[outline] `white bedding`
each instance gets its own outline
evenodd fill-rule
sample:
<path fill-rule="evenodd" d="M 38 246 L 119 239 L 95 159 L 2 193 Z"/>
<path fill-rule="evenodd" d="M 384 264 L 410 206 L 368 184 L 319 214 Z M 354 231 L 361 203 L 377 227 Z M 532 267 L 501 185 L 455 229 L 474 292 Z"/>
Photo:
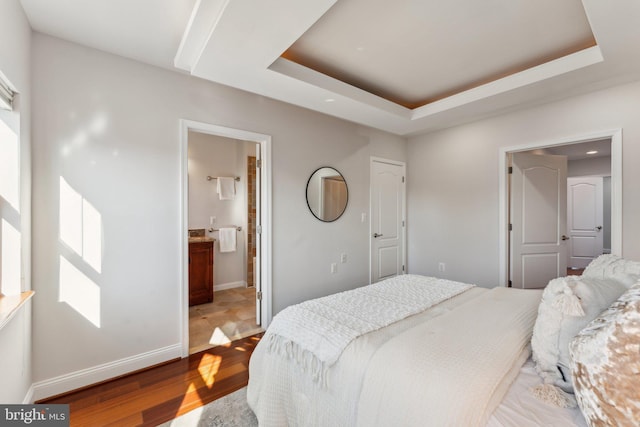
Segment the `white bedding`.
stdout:
<path fill-rule="evenodd" d="M 506 392 L 505 384 L 512 382 L 520 367 L 528 357 L 528 348 L 540 298 L 541 291 L 500 288 L 491 289 L 451 311 L 419 325 L 391 339 L 379 349 L 369 363 L 358 400 L 358 426 L 366 427 L 399 425 L 404 426 L 484 426 Z"/>
<path fill-rule="evenodd" d="M 533 362 L 530 358 L 521 368 L 516 379 L 511 385 L 504 398 L 487 423 L 487 427 L 530 427 L 551 426 L 566 427 L 570 426 L 587 427 L 587 424 L 579 408 L 562 408 L 550 405 L 532 397 L 530 389 L 544 382 L 537 373 Z"/>
<path fill-rule="evenodd" d="M 378 389 L 387 385 L 377 384 L 384 375 L 393 380 L 401 362 L 384 358 L 383 353 L 393 354 L 400 341 L 406 341 L 406 354 L 412 355 L 412 364 L 419 363 L 418 351 L 427 351 L 440 339 L 448 334 L 447 321 L 457 317 L 455 313 L 446 314 L 491 292 L 487 289 L 473 288 L 428 310 L 364 335 L 348 344 L 339 359 L 327 372 L 328 387 L 321 386 L 299 366 L 287 359 L 268 351 L 267 345 L 257 345 L 250 362 L 250 377 L 247 397 L 262 426 L 342 426 L 369 425 L 374 409 L 380 408 L 379 414 L 392 416 L 377 425 L 383 425 L 392 419 L 397 426 L 397 415 L 408 409 L 394 407 L 405 401 L 420 405 L 426 397 L 414 398 L 416 392 L 438 392 L 450 400 L 454 399 L 426 377 L 412 381 L 412 369 L 407 370 L 408 376 L 395 392 L 400 398 L 391 405 L 390 400 L 393 396 Z M 522 337 L 506 341 L 516 341 L 515 346 L 495 365 L 511 364 L 503 369 L 501 381 L 480 384 L 475 393 L 483 394 L 489 388 L 488 398 L 478 405 L 485 408 L 471 410 L 483 413 L 476 416 L 478 426 L 484 423 L 502 398 L 528 354 L 528 348 L 523 351 Z M 487 313 L 481 314 L 478 310 L 475 323 L 472 313 L 458 328 L 463 334 L 471 331 L 466 325 L 478 324 L 476 329 L 494 329 L 505 322 L 490 320 Z M 493 427 L 525 424 L 510 424 L 501 406 L 487 424 Z M 408 415 L 409 421 L 403 425 L 425 425 L 424 410 L 418 407 L 418 413 Z M 497 292 L 506 294 L 526 292 L 537 302 L 540 292 L 501 289 Z M 430 345 L 423 338 L 425 333 L 444 334 Z M 483 367 L 467 368 L 471 376 L 485 376 Z M 524 328 L 528 340 L 533 322 L 526 320 Z M 468 356 L 456 355 L 450 359 L 462 363 Z M 464 390 L 464 381 L 453 387 Z M 427 329 L 430 320 L 435 330 Z M 464 337 L 457 341 L 465 343 L 468 337 Z M 447 359 L 446 355 L 440 354 L 441 361 Z M 456 340 L 452 340 L 453 346 L 457 352 Z M 442 316 L 444 320 L 432 321 Z M 513 394 L 513 386 L 507 395 Z M 427 375 L 430 369 L 423 368 Z"/>
<path fill-rule="evenodd" d="M 291 359 L 317 380 L 324 379 L 326 370 L 334 364 L 349 343 L 360 336 L 389 325 L 440 303 L 470 289 L 473 285 L 441 279 L 416 275 L 401 275 L 367 286 L 307 301 L 288 307 L 275 317 L 262 341 L 268 344 L 270 351 Z"/>

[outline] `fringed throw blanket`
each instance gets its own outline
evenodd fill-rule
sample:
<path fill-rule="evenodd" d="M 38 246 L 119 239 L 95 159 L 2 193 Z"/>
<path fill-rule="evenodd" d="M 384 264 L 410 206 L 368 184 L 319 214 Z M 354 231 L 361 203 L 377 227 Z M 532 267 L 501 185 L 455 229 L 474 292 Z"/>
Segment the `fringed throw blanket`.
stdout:
<path fill-rule="evenodd" d="M 287 357 L 299 365 L 318 382 L 324 382 L 326 370 L 334 364 L 348 344 L 357 337 L 376 330 L 423 311 L 443 301 L 453 297 L 469 289 L 475 285 L 416 275 L 402 275 L 360 288 L 301 303 L 287 308 L 275 316 L 263 340 L 267 342 L 270 351 Z"/>

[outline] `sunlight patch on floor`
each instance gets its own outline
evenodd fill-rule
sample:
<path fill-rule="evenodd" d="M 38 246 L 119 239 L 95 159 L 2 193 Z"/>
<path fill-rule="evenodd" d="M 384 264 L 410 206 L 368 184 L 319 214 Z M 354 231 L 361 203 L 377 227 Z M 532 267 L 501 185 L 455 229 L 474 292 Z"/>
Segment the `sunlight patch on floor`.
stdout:
<path fill-rule="evenodd" d="M 220 365 L 222 361 L 222 357 L 220 356 L 208 354 L 204 354 L 202 358 L 198 367 L 198 371 L 204 383 L 208 388 L 212 387 L 215 381 L 215 376 L 218 372 Z"/>
<path fill-rule="evenodd" d="M 216 327 L 209 341 L 210 344 L 215 346 L 219 345 L 223 345 L 231 343 L 231 339 L 218 327 Z"/>

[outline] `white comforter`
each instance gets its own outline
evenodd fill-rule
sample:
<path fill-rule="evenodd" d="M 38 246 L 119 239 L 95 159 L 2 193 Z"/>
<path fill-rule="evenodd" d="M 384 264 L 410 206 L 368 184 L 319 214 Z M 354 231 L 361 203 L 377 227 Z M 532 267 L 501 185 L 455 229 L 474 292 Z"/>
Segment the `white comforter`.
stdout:
<path fill-rule="evenodd" d="M 291 359 L 317 380 L 325 380 L 325 373 L 338 359 L 348 344 L 358 337 L 425 310 L 443 301 L 451 298 L 475 286 L 468 284 L 430 277 L 415 275 L 401 275 L 370 285 L 312 300 L 288 307 L 275 317 L 262 341 L 268 344 L 270 351 Z"/>
<path fill-rule="evenodd" d="M 505 391 L 527 353 L 525 349 L 531 333 L 541 292 L 500 289 L 490 290 L 474 288 L 423 312 L 364 335 L 350 343 L 327 372 L 328 388 L 319 384 L 298 365 L 268 350 L 266 345 L 258 345 L 251 358 L 248 401 L 262 426 L 436 425 L 428 420 L 447 420 L 451 419 L 485 421 Z M 464 343 L 468 339 L 481 344 L 479 355 Z M 458 413 L 465 400 L 471 402 L 468 413 L 483 413 L 478 415 Z M 471 377 L 473 384 L 470 391 L 465 385 Z M 494 302 L 501 306 L 497 311 L 490 308 Z M 442 351 L 446 346 L 452 352 L 448 355 Z M 491 374 L 485 370 L 486 365 L 491 365 Z M 490 338 L 493 344 L 485 344 Z"/>

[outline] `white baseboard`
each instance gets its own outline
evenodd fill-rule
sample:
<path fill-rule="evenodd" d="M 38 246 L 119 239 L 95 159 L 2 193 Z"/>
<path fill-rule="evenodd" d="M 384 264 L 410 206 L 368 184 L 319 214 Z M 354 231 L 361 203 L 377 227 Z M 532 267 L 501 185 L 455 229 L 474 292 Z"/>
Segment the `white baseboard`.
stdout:
<path fill-rule="evenodd" d="M 231 282 L 218 285 L 214 285 L 214 291 L 218 291 L 235 288 L 246 287 L 247 287 L 247 285 L 246 281 L 237 281 L 235 282 Z"/>
<path fill-rule="evenodd" d="M 37 382 L 32 385 L 31 400 L 35 401 L 67 392 L 94 384 L 154 365 L 173 359 L 182 357 L 182 346 L 177 344 L 170 346 L 125 358 L 93 367 L 81 370 L 46 380 Z"/>
<path fill-rule="evenodd" d="M 34 395 L 34 385 L 32 384 L 29 388 L 26 395 L 25 396 L 22 403 L 25 404 L 29 404 L 33 403 L 34 399 L 33 397 Z"/>

